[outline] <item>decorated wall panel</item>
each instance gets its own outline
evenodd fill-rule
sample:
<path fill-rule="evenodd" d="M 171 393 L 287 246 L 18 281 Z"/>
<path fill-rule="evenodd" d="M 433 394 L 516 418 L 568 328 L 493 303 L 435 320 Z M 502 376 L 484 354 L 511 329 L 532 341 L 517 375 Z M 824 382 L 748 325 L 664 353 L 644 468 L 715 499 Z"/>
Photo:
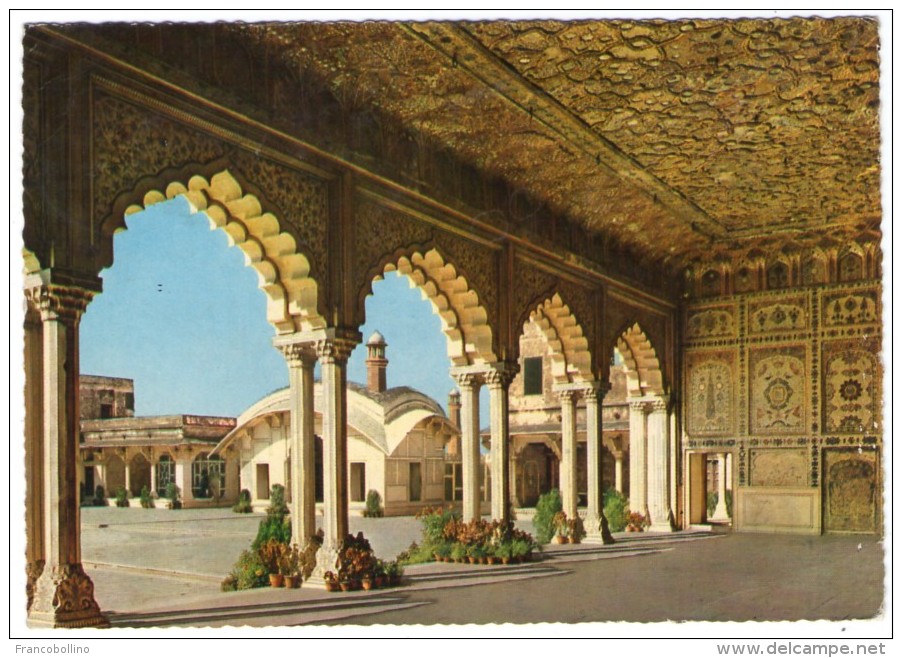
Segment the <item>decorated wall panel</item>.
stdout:
<path fill-rule="evenodd" d="M 749 485 L 755 487 L 803 487 L 808 485 L 809 456 L 807 449 L 752 449 L 749 454 Z"/>
<path fill-rule="evenodd" d="M 748 330 L 750 334 L 773 333 L 805 329 L 808 325 L 807 299 L 803 296 L 784 298 L 777 301 L 767 300 L 750 302 L 748 309 Z"/>
<path fill-rule="evenodd" d="M 825 433 L 854 434 L 872 433 L 878 430 L 880 417 L 879 366 L 874 341 L 827 341 L 823 348 L 823 398 L 823 425 Z"/>
<path fill-rule="evenodd" d="M 807 394 L 806 355 L 804 347 L 788 347 L 751 350 L 749 361 L 750 391 L 749 412 L 749 429 L 751 434 L 781 434 L 806 431 L 807 409 Z"/>
<path fill-rule="evenodd" d="M 825 489 L 824 522 L 825 530 L 843 532 L 875 532 L 878 528 L 878 516 L 881 503 L 878 485 L 880 481 L 878 456 L 876 450 L 846 449 L 825 449 L 824 454 L 824 483 Z"/>
<path fill-rule="evenodd" d="M 686 338 L 696 340 L 710 338 L 735 338 L 737 334 L 737 329 L 735 317 L 736 313 L 734 304 L 697 309 L 689 312 L 686 327 Z"/>
<path fill-rule="evenodd" d="M 693 434 L 704 435 L 730 436 L 736 434 L 735 423 L 737 406 L 735 391 L 735 360 L 732 354 L 728 352 L 694 354 L 687 362 L 687 383 L 686 396 L 688 409 L 687 420 L 688 431 Z"/>

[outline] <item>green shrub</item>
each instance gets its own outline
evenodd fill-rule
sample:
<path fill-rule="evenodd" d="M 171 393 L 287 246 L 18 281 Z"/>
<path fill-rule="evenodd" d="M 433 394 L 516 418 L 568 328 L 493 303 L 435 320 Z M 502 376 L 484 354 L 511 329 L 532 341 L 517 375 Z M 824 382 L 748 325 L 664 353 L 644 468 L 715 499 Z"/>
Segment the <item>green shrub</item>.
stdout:
<path fill-rule="evenodd" d="M 364 517 L 375 518 L 383 517 L 385 515 L 381 505 L 382 499 L 378 491 L 372 489 L 367 492 L 364 514 Z"/>
<path fill-rule="evenodd" d="M 434 554 L 431 547 L 424 545 L 419 545 L 414 541 L 407 549 L 398 554 L 396 561 L 399 564 L 409 565 L 429 562 L 434 560 Z"/>
<path fill-rule="evenodd" d="M 233 512 L 240 513 L 251 513 L 253 510 L 251 503 L 251 495 L 249 489 L 242 489 L 239 494 L 239 501 L 232 507 Z"/>
<path fill-rule="evenodd" d="M 536 530 L 536 539 L 541 544 L 545 544 L 551 541 L 555 531 L 553 521 L 556 514 L 562 510 L 562 502 L 560 493 L 557 489 L 553 489 L 540 497 L 537 503 L 533 523 Z"/>
<path fill-rule="evenodd" d="M 150 492 L 149 488 L 147 486 L 143 486 L 140 495 L 140 504 L 142 508 L 150 509 L 155 507 L 155 504 Z"/>
<path fill-rule="evenodd" d="M 285 501 L 285 489 L 283 485 L 277 484 L 272 486 L 270 493 L 270 505 L 266 511 L 267 515 L 276 516 L 284 516 L 288 514 L 289 510 Z"/>
<path fill-rule="evenodd" d="M 259 555 L 256 550 L 243 550 L 229 577 L 234 581 L 235 589 L 241 590 L 267 586 L 268 584 L 268 572 Z"/>
<path fill-rule="evenodd" d="M 423 543 L 427 548 L 432 549 L 446 541 L 445 530 L 449 523 L 459 521 L 460 517 L 453 509 L 440 507 L 436 508 L 426 508 L 417 514 L 417 518 L 422 522 L 422 531 Z"/>
<path fill-rule="evenodd" d="M 173 482 L 169 482 L 166 487 L 165 492 L 165 497 L 169 499 L 167 506 L 168 509 L 180 509 L 182 505 L 180 498 L 180 491 L 178 486 Z"/>
<path fill-rule="evenodd" d="M 124 508 L 130 506 L 129 500 L 128 493 L 125 488 L 120 486 L 117 491 L 116 496 L 116 506 Z"/>
<path fill-rule="evenodd" d="M 707 513 L 709 518 L 713 515 L 717 505 L 718 501 L 718 496 L 717 492 L 707 492 Z"/>
<path fill-rule="evenodd" d="M 106 506 L 109 504 L 105 494 L 104 487 L 98 484 L 95 489 L 94 496 L 92 500 L 92 505 L 97 506 Z"/>
<path fill-rule="evenodd" d="M 612 488 L 610 488 L 604 492 L 604 513 L 608 523 L 610 532 L 621 532 L 626 529 L 627 522 L 628 500 L 623 494 Z"/>

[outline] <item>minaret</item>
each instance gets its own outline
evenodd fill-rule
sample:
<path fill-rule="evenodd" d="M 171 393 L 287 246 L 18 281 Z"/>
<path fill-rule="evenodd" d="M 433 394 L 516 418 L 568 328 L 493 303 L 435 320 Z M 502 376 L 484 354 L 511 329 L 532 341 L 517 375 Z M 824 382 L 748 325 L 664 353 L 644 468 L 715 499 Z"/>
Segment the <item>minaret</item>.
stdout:
<path fill-rule="evenodd" d="M 448 413 L 449 419 L 452 425 L 460 430 L 461 403 L 460 392 L 455 389 L 449 393 L 448 402 Z"/>
<path fill-rule="evenodd" d="M 385 349 L 387 345 L 383 336 L 377 331 L 372 334 L 367 343 L 368 356 L 366 360 L 367 372 L 367 386 L 369 391 L 375 393 L 380 393 L 385 391 L 387 387 L 386 380 L 386 369 L 389 361 L 385 358 Z"/>

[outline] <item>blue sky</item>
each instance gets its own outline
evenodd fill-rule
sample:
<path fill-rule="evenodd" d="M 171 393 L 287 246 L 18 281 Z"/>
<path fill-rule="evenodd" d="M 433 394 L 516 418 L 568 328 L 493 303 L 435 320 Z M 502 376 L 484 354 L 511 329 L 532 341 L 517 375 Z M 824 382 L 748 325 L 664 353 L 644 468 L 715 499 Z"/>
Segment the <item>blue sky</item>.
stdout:
<path fill-rule="evenodd" d="M 287 368 L 281 354 L 270 345 L 275 331 L 265 318 L 265 294 L 257 288 L 257 274 L 246 264 L 239 248 L 230 248 L 224 231 L 211 231 L 205 214 L 191 214 L 186 200 L 178 199 L 154 206 L 127 219 L 128 229 L 114 238 L 115 264 L 102 273 L 104 292 L 91 302 L 81 324 L 81 373 L 125 377 L 135 380 L 136 415 L 189 414 L 236 416 L 267 393 L 287 385 Z M 447 397 L 455 382 L 447 375 L 450 364 L 439 318 L 406 277 L 392 273 L 374 284 L 374 294 L 367 300 L 367 322 L 361 329 L 365 341 L 377 329 L 387 338 L 388 387 L 406 385 L 421 390 L 447 408 Z M 365 383 L 365 345 L 355 348 L 348 365 L 348 380 Z M 482 389 L 482 425 L 488 425 L 486 389 Z"/>

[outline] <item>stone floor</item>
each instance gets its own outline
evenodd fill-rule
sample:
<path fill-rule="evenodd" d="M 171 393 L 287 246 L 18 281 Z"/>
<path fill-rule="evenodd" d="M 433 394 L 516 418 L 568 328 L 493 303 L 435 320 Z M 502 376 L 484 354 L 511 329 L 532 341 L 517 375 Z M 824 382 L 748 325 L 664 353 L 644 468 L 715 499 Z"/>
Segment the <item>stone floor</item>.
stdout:
<path fill-rule="evenodd" d="M 644 621 L 848 620 L 872 618 L 880 612 L 883 596 L 883 545 L 873 537 L 761 535 L 697 532 L 621 535 L 613 546 L 547 546 L 540 561 L 527 565 L 500 567 L 429 564 L 409 567 L 403 587 L 367 592 L 332 594 L 316 589 L 219 592 L 219 583 L 254 536 L 261 515 L 237 515 L 225 510 L 159 510 L 88 508 L 82 510 L 83 563 L 95 583 L 95 597 L 116 628 L 160 627 L 287 626 L 311 624 L 428 624 Z M 376 519 L 351 518 L 352 531 L 363 531 L 380 557 L 392 557 L 419 537 L 419 522 L 408 517 Z M 520 524 L 531 532 L 531 522 Z"/>

